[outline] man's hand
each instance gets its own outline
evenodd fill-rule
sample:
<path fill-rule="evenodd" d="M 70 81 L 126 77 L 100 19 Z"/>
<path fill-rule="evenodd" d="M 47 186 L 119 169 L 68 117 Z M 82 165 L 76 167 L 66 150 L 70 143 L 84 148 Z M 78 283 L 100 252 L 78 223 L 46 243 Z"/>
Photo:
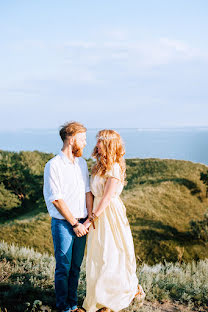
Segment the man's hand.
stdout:
<path fill-rule="evenodd" d="M 85 225 L 81 223 L 77 223 L 79 224 L 74 228 L 73 229 L 77 237 L 81 237 L 87 234 L 88 233 L 88 229 L 84 226 Z"/>

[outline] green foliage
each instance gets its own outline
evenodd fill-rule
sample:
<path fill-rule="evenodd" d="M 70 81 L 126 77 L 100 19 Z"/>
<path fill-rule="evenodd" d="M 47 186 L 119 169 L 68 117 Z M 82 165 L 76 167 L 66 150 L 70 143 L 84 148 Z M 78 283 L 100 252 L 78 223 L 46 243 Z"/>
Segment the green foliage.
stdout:
<path fill-rule="evenodd" d="M 206 185 L 206 195 L 208 198 L 208 170 L 206 173 L 202 172 L 201 172 L 200 176 L 200 180 Z"/>
<path fill-rule="evenodd" d="M 35 205 L 39 206 L 40 205 L 39 201 L 42 197 L 43 179 L 43 174 L 45 163 L 55 155 L 51 154 L 41 153 L 37 151 L 31 152 L 25 152 L 23 151 L 19 153 L 8 152 L 4 151 L 0 151 L 0 181 L 1 185 L 0 192 L 0 206 L 1 210 L 6 210 L 15 208 L 19 209 L 14 209 L 15 215 L 24 213 L 24 211 L 31 207 L 31 209 Z M 2 213 L 0 213 L 2 217 L 8 216 Z M 8 203 L 5 205 L 6 197 Z M 4 197 L 4 200 L 1 198 Z M 10 215 L 14 215 L 13 213 Z"/>
<path fill-rule="evenodd" d="M 201 172 L 200 176 L 200 180 L 202 180 L 204 184 L 208 185 L 208 170 L 206 173 L 202 172 Z"/>
<path fill-rule="evenodd" d="M 4 184 L 2 182 L 0 185 L 0 210 L 6 210 L 8 211 L 16 207 L 19 207 L 21 203 L 21 202 L 18 197 L 13 193 L 5 188 Z"/>
<path fill-rule="evenodd" d="M 190 223 L 190 225 L 191 229 L 194 237 L 198 237 L 196 238 L 200 239 L 205 242 L 208 242 L 208 209 L 207 211 L 204 215 L 204 218 L 201 220 L 194 221 L 193 219 Z"/>

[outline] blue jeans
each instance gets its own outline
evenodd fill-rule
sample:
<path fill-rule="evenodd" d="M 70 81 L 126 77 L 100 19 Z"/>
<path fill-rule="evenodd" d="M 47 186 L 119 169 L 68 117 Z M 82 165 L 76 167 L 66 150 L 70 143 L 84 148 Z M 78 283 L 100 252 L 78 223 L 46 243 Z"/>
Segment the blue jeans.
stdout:
<path fill-rule="evenodd" d="M 63 310 L 69 311 L 75 309 L 77 306 L 77 292 L 79 275 L 80 271 L 80 267 L 83 259 L 86 241 L 86 236 L 81 237 L 79 238 L 76 236 L 70 223 L 65 220 L 61 220 L 52 218 L 51 227 L 53 239 L 55 259 L 56 259 L 55 278 L 56 305 L 58 309 Z M 83 223 L 85 220 L 79 221 Z"/>

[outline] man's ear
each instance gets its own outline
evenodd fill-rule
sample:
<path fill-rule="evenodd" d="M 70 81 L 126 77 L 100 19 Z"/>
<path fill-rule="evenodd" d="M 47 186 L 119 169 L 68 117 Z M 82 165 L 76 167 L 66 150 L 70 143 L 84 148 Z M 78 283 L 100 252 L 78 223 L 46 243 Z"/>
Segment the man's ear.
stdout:
<path fill-rule="evenodd" d="M 71 135 L 68 139 L 68 141 L 69 145 L 73 145 L 74 143 L 74 137 L 72 136 Z"/>

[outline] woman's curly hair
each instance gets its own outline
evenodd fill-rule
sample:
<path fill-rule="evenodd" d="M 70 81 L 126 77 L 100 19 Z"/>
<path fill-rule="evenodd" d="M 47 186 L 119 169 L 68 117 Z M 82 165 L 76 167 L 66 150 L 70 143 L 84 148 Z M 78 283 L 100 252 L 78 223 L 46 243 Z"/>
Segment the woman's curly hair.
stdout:
<path fill-rule="evenodd" d="M 121 169 L 121 181 L 124 185 L 125 184 L 126 170 L 126 166 L 124 158 L 125 150 L 124 144 L 121 137 L 116 131 L 112 130 L 108 130 L 104 129 L 104 130 L 99 131 L 96 137 L 98 139 L 96 140 L 100 142 L 101 153 L 98 153 L 98 149 L 96 145 L 93 151 L 92 156 L 92 157 L 96 159 L 96 162 L 92 169 L 92 175 L 98 175 L 103 176 L 107 173 L 106 172 L 110 171 L 115 163 L 118 163 Z"/>

